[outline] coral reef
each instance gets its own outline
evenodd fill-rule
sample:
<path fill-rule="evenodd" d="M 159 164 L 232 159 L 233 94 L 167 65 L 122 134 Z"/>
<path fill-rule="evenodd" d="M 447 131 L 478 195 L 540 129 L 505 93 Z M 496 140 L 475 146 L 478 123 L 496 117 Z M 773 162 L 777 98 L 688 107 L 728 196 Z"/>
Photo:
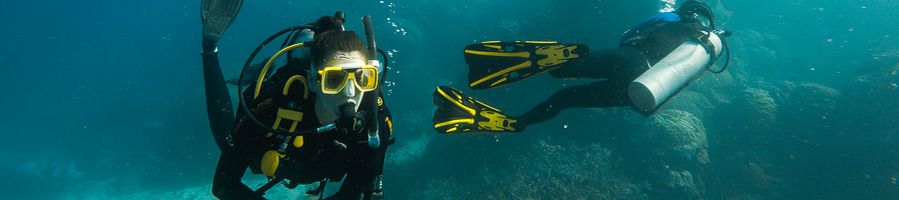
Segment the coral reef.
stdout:
<path fill-rule="evenodd" d="M 421 158 L 426 150 L 429 144 L 433 137 L 428 135 L 423 135 L 418 138 L 404 143 L 395 147 L 391 147 L 387 155 L 386 162 L 390 164 L 397 165 L 402 165 L 414 160 Z"/>
<path fill-rule="evenodd" d="M 617 160 L 611 158 L 611 152 L 597 144 L 583 145 L 563 145 L 551 144 L 542 140 L 537 144 L 519 154 L 508 156 L 508 166 L 500 169 L 487 167 L 477 170 L 473 176 L 437 178 L 430 181 L 427 185 L 427 189 L 417 195 L 414 199 L 645 199 L 646 197 L 642 192 L 646 186 L 638 186 L 615 171 Z"/>
<path fill-rule="evenodd" d="M 630 138 L 637 146 L 671 162 L 693 162 L 701 164 L 707 164 L 709 160 L 707 149 L 708 147 L 708 141 L 702 121 L 689 112 L 670 109 L 660 111 L 653 116 L 644 125 L 642 130 L 635 131 Z"/>
<path fill-rule="evenodd" d="M 65 200 L 73 199 L 90 200 L 136 199 L 156 199 L 179 200 L 187 200 L 214 199 L 211 192 L 211 184 L 188 187 L 176 190 L 165 190 L 143 189 L 137 190 L 132 193 L 120 191 L 112 188 L 116 188 L 117 181 L 113 179 L 108 180 L 87 182 L 77 186 L 75 190 L 59 197 L 58 199 Z M 269 199 L 301 199 L 308 198 L 305 192 L 312 186 L 301 186 L 293 189 L 277 186 L 268 191 L 265 197 Z M 256 188 L 266 183 L 266 179 L 253 179 L 251 180 L 245 180 L 245 183 L 252 188 Z"/>
<path fill-rule="evenodd" d="M 826 130 L 833 126 L 835 122 L 834 118 L 839 117 L 836 113 L 841 105 L 838 101 L 841 95 L 841 91 L 820 84 L 810 83 L 794 84 L 790 82 L 786 82 L 786 89 L 780 92 L 785 92 L 785 94 L 781 94 L 784 98 L 781 110 L 777 115 L 785 117 L 779 117 L 781 126 L 787 131 L 794 132 L 799 135 L 805 135 L 809 136 L 814 135 L 814 132 L 820 130 Z"/>
<path fill-rule="evenodd" d="M 715 104 L 712 100 L 708 98 L 704 95 L 705 91 L 701 92 L 693 91 L 691 87 L 673 97 L 660 108 L 660 113 L 664 110 L 676 110 L 688 112 L 692 114 L 697 118 L 701 119 L 704 118 L 704 113 L 710 112 L 714 112 Z M 711 93 L 715 93 L 710 91 L 709 91 Z"/>
<path fill-rule="evenodd" d="M 740 91 L 735 103 L 740 117 L 743 122 L 750 126 L 758 128 L 759 127 L 769 127 L 776 122 L 776 118 L 778 105 L 770 95 L 768 91 L 755 88 L 745 88 Z"/>

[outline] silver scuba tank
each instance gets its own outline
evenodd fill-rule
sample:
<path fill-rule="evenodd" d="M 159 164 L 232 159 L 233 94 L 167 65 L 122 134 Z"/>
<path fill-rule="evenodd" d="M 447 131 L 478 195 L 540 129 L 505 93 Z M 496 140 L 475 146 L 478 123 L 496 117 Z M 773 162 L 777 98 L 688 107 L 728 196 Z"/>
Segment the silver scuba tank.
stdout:
<path fill-rule="evenodd" d="M 714 48 L 714 52 L 708 52 L 698 41 L 692 40 L 686 41 L 629 84 L 628 92 L 632 101 L 637 108 L 645 112 L 652 112 L 674 95 L 695 78 L 697 78 L 710 62 L 721 54 L 722 50 L 722 42 L 720 37 L 714 33 L 709 33 L 708 39 Z"/>

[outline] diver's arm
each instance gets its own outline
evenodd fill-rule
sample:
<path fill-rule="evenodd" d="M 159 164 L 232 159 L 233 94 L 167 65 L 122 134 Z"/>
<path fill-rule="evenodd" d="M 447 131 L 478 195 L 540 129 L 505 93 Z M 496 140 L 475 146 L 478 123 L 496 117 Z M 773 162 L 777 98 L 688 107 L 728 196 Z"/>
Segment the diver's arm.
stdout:
<path fill-rule="evenodd" d="M 220 150 L 224 151 L 229 147 L 225 138 L 234 126 L 235 122 L 231 99 L 224 78 L 219 62 L 216 42 L 210 41 L 204 39 L 202 56 L 203 60 L 203 71 L 205 84 L 206 102 L 207 113 L 211 128 L 217 144 Z"/>
<path fill-rule="evenodd" d="M 232 109 L 230 96 L 220 67 L 217 50 L 217 43 L 224 32 L 234 21 L 242 5 L 243 0 L 201 0 L 201 16 L 202 26 L 203 69 L 205 84 L 208 116 L 213 134 L 218 147 L 223 151 L 228 147 L 225 140 L 229 130 L 234 127 L 234 114 Z"/>
<path fill-rule="evenodd" d="M 212 189 L 213 195 L 220 199 L 225 200 L 234 199 L 238 200 L 249 199 L 266 199 L 261 195 L 256 193 L 247 186 L 242 183 L 241 179 L 247 167 L 246 163 L 246 158 L 232 150 L 224 150 L 221 155 L 214 175 Z"/>

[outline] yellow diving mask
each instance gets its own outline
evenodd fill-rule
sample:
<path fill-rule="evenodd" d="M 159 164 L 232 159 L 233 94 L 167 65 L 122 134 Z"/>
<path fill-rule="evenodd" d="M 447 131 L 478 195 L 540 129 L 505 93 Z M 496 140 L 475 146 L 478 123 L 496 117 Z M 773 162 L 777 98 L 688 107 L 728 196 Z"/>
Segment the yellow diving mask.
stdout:
<path fill-rule="evenodd" d="M 374 90 L 378 87 L 378 82 L 379 72 L 377 67 L 373 65 L 359 65 L 355 66 L 336 66 L 326 67 L 318 71 L 322 94 L 337 94 L 347 87 L 347 83 L 352 79 L 355 86 L 359 91 L 366 92 Z"/>

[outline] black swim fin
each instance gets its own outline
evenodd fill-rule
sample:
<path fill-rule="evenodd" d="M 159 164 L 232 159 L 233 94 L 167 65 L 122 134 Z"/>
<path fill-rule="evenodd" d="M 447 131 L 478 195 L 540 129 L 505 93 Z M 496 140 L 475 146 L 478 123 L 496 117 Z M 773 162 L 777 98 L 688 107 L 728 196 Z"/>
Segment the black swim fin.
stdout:
<path fill-rule="evenodd" d="M 500 86 L 520 80 L 557 68 L 570 61 L 586 58 L 589 53 L 589 48 L 582 44 L 563 44 L 552 41 L 517 41 L 511 42 L 489 41 L 466 46 L 464 52 L 466 62 L 469 67 L 469 86 L 474 89 L 486 89 Z"/>
<path fill-rule="evenodd" d="M 243 0 L 201 0 L 201 16 L 203 27 L 203 34 L 204 40 L 207 40 L 213 43 L 216 43 L 224 32 L 234 21 L 242 5 Z"/>
<path fill-rule="evenodd" d="M 463 94 L 457 90 L 447 86 L 439 86 L 434 93 L 434 103 L 437 107 L 433 119 L 434 128 L 440 133 L 447 134 L 470 132 L 515 132 L 519 130 L 512 126 L 518 121 L 509 117 L 497 109 Z"/>

